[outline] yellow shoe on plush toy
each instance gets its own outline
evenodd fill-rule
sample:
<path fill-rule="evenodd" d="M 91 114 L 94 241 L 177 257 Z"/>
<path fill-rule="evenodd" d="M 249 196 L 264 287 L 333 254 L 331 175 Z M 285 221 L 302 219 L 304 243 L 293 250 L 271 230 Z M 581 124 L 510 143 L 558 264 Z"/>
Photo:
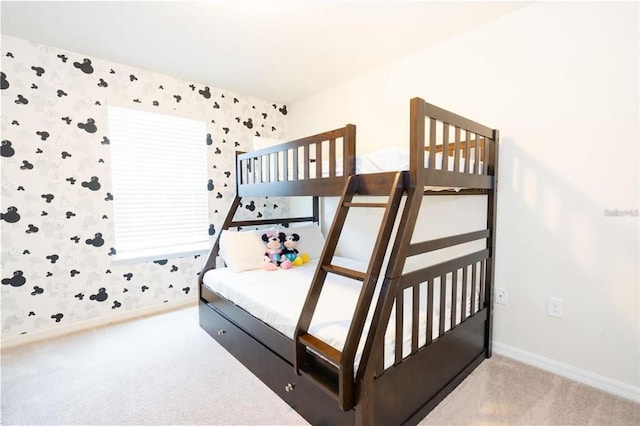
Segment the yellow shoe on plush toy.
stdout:
<path fill-rule="evenodd" d="M 294 266 L 302 266 L 303 264 L 304 263 L 302 258 L 300 257 L 298 257 L 292 262 Z"/>
<path fill-rule="evenodd" d="M 309 260 L 309 255 L 307 253 L 303 253 L 297 258 L 300 259 L 301 259 L 303 264 L 308 262 Z"/>

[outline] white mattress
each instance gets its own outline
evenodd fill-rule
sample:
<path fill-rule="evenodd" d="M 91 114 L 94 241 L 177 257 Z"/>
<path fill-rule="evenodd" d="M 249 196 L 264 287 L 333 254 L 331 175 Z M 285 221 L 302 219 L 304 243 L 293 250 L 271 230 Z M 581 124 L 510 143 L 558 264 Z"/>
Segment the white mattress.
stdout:
<path fill-rule="evenodd" d="M 356 155 L 356 174 L 366 174 L 384 172 L 410 170 L 410 159 L 409 152 L 406 148 L 393 147 L 369 153 Z M 442 170 L 443 153 L 436 153 L 435 169 Z M 341 158 L 336 161 L 336 176 L 343 176 L 343 163 Z M 292 180 L 294 175 L 292 166 L 293 158 L 290 152 L 288 166 L 288 180 Z M 322 177 L 329 177 L 329 162 L 323 159 L 322 170 Z M 454 156 L 449 156 L 446 168 L 450 171 L 454 171 Z M 303 172 L 302 159 L 299 159 L 300 163 L 298 169 L 298 179 L 303 180 Z M 463 158 L 459 158 L 459 172 L 463 172 L 466 160 Z M 312 163 L 309 173 L 310 178 L 316 178 L 316 169 Z M 284 180 L 282 165 L 280 164 L 278 174 L 279 180 Z M 469 172 L 473 173 L 475 161 L 470 159 L 469 168 Z M 425 152 L 425 168 L 429 167 L 429 154 Z M 267 174 L 266 169 L 262 169 L 262 180 L 267 182 Z M 445 190 L 450 188 L 429 187 L 428 189 L 437 190 Z M 483 162 L 479 162 L 479 169 L 481 174 L 484 166 Z M 457 190 L 460 188 L 453 188 Z"/>
<path fill-rule="evenodd" d="M 356 155 L 356 174 L 383 172 L 401 170 L 409 170 L 410 166 L 410 159 L 409 150 L 402 148 L 393 147 L 369 153 Z M 436 153 L 435 160 L 435 169 L 442 170 L 443 153 Z M 454 171 L 454 157 L 449 155 L 447 167 L 448 171 Z M 466 160 L 463 158 L 459 158 L 459 172 L 464 170 Z M 425 168 L 429 168 L 429 153 L 425 153 Z M 475 161 L 471 160 L 469 164 L 469 169 L 472 173 Z M 480 161 L 480 172 L 481 174 L 483 165 Z"/>
<path fill-rule="evenodd" d="M 242 308 L 280 332 L 292 339 L 317 262 L 316 258 L 301 266 L 286 270 L 266 271 L 257 269 L 236 274 L 227 268 L 219 268 L 205 272 L 204 285 Z M 309 330 L 311 334 L 319 338 L 339 350 L 343 348 L 361 286 L 360 282 L 332 274 L 329 274 Z M 405 312 L 403 344 L 403 356 L 409 355 L 411 346 L 411 291 L 405 293 Z M 395 329 L 395 314 L 392 312 L 391 322 L 387 330 L 385 342 L 385 368 L 392 365 L 394 361 Z M 426 294 L 423 298 L 421 289 L 420 325 L 419 344 L 421 347 L 426 341 Z M 349 259 L 334 257 L 333 264 L 361 271 L 367 269 L 365 264 Z M 434 330 L 432 335 L 434 339 L 438 336 L 439 300 L 439 284 L 434 288 Z M 356 371 L 365 339 L 361 339 L 354 366 Z M 450 323 L 450 297 L 447 297 L 447 331 Z M 372 314 L 370 310 L 364 332 L 366 335 Z M 460 322 L 459 308 L 456 323 Z"/>

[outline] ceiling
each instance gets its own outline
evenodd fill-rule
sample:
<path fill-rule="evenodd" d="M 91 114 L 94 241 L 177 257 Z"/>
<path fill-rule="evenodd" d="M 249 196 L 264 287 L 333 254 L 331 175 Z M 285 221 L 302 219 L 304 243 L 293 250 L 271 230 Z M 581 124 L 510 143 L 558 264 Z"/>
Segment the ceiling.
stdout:
<path fill-rule="evenodd" d="M 1 1 L 1 33 L 62 49 L 170 75 L 274 102 L 289 104 L 373 68 L 414 53 L 529 4 L 521 2 L 336 1 L 219 0 L 215 1 L 44 1 Z"/>

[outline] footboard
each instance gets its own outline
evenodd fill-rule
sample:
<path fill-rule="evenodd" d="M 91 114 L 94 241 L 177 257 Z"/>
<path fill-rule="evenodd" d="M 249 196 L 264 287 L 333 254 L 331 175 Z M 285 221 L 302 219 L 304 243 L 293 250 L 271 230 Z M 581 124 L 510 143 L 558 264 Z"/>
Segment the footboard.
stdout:
<path fill-rule="evenodd" d="M 321 196 L 340 195 L 348 177 L 355 173 L 355 126 L 349 124 L 342 128 L 271 147 L 237 155 L 237 187 L 239 196 L 289 196 L 308 195 Z"/>

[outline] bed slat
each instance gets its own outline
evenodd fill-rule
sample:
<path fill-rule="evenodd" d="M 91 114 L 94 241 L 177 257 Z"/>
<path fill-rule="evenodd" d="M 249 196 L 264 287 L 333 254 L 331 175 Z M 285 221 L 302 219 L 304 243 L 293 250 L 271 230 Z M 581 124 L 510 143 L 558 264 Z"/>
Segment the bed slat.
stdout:
<path fill-rule="evenodd" d="M 479 294 L 480 302 L 480 308 L 484 307 L 485 299 L 485 284 L 486 264 L 487 260 L 485 260 L 480 263 L 481 267 L 480 274 L 480 290 Z"/>
<path fill-rule="evenodd" d="M 402 351 L 403 347 L 404 323 L 403 325 L 404 307 L 404 297 L 403 292 L 399 292 L 396 298 L 395 315 L 395 358 L 394 365 L 397 365 L 402 362 L 403 355 Z"/>
<path fill-rule="evenodd" d="M 267 182 L 271 181 L 271 154 L 270 154 L 266 156 L 266 180 Z"/>
<path fill-rule="evenodd" d="M 315 177 L 318 178 L 322 177 L 322 163 L 323 165 L 322 156 L 322 146 L 319 142 L 315 144 L 316 150 L 315 162 L 316 168 L 316 172 Z"/>
<path fill-rule="evenodd" d="M 443 336 L 445 332 L 446 314 L 446 301 L 447 291 L 446 278 L 446 274 L 440 276 L 440 289 L 439 320 L 439 336 Z"/>
<path fill-rule="evenodd" d="M 443 122 L 443 136 L 442 151 L 443 149 L 442 157 L 442 161 L 441 170 L 448 170 L 449 148 L 449 124 Z"/>
<path fill-rule="evenodd" d="M 467 266 L 463 266 L 462 285 L 462 290 L 461 313 L 461 321 L 465 320 L 467 316 L 467 304 L 468 282 L 468 271 Z"/>
<path fill-rule="evenodd" d="M 427 306 L 426 343 L 427 345 L 432 342 L 433 330 L 433 315 L 434 307 L 433 305 L 434 299 L 433 280 L 429 280 L 426 282 L 427 286 Z"/>
<path fill-rule="evenodd" d="M 335 176 L 336 174 L 336 142 L 335 138 L 329 140 L 329 176 Z"/>
<path fill-rule="evenodd" d="M 465 174 L 469 174 L 470 164 L 470 144 L 471 136 L 469 131 L 465 129 L 465 135 L 464 154 L 463 156 L 465 160 L 464 171 Z"/>
<path fill-rule="evenodd" d="M 437 150 L 436 145 L 436 123 L 437 123 L 435 119 L 430 119 L 429 142 L 429 152 L 428 169 L 436 169 L 436 154 Z"/>
<path fill-rule="evenodd" d="M 459 173 L 460 169 L 460 127 L 456 126 L 455 129 L 454 153 L 454 171 Z"/>
<path fill-rule="evenodd" d="M 303 179 L 305 180 L 309 179 L 310 165 L 310 160 L 309 145 L 304 145 L 303 150 L 303 164 L 304 168 Z"/>
<path fill-rule="evenodd" d="M 476 271 L 477 263 L 473 263 L 471 266 L 472 270 L 471 280 L 472 280 L 471 286 L 470 311 L 470 315 L 473 315 L 476 311 L 477 293 L 476 291 L 477 287 L 476 282 L 477 284 L 477 276 Z"/>
<path fill-rule="evenodd" d="M 292 150 L 292 156 L 293 166 L 292 164 L 293 171 L 292 169 L 293 175 L 292 180 L 298 180 L 299 178 L 299 168 L 298 151 L 298 147 L 297 147 Z"/>
<path fill-rule="evenodd" d="M 474 150 L 474 164 L 473 173 L 476 174 L 480 174 L 480 160 L 481 144 L 483 144 L 483 139 L 480 138 L 480 135 L 476 135 L 476 142 Z"/>
<path fill-rule="evenodd" d="M 419 336 L 419 325 L 420 320 L 419 316 L 420 310 L 420 286 L 417 282 L 412 288 L 412 329 L 411 336 L 412 334 L 411 347 L 411 354 L 414 354 L 418 350 Z"/>
<path fill-rule="evenodd" d="M 455 269 L 452 273 L 452 295 L 451 312 L 451 316 L 450 329 L 455 328 L 457 320 L 457 282 L 458 274 L 457 276 L 458 269 Z"/>
<path fill-rule="evenodd" d="M 288 159 L 288 151 L 283 151 L 282 153 L 283 159 L 282 163 L 283 175 L 283 181 L 288 181 L 289 179 Z"/>

